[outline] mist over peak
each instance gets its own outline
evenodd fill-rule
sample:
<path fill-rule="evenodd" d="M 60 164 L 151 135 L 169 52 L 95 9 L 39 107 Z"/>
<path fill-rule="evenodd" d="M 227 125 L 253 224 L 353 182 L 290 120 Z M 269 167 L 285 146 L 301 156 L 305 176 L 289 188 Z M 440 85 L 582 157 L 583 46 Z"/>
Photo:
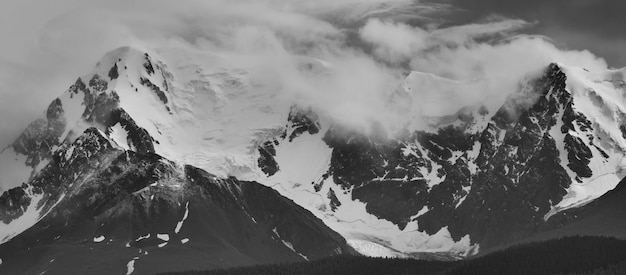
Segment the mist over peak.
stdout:
<path fill-rule="evenodd" d="M 206 1 L 187 0 L 180 2 L 164 1 L 78 1 L 66 0 L 44 15 L 28 14 L 41 17 L 24 25 L 35 30 L 30 37 L 20 36 L 28 47 L 19 47 L 11 41 L 0 58 L 30 66 L 2 66 L 4 72 L 0 91 L 9 103 L 1 109 L 6 113 L 20 113 L 14 121 L 3 121 L 1 127 L 5 133 L 15 133 L 33 118 L 34 110 L 40 109 L 77 75 L 84 71 L 106 52 L 121 46 L 129 46 L 151 52 L 176 48 L 214 56 L 215 67 L 247 69 L 257 85 L 272 87 L 286 100 L 309 106 L 344 124 L 367 128 L 372 119 L 385 125 L 404 124 L 386 105 L 390 95 L 405 81 L 403 73 L 407 71 L 419 71 L 465 82 L 479 81 L 484 84 L 456 88 L 462 90 L 462 98 L 473 99 L 500 97 L 515 91 L 520 81 L 529 74 L 541 71 L 550 63 L 555 62 L 600 71 L 606 70 L 608 66 L 604 60 L 587 51 L 562 50 L 545 38 L 520 34 L 522 30 L 532 27 L 537 23 L 499 15 L 488 15 L 468 23 L 455 25 L 446 15 L 457 13 L 459 8 L 453 3 L 435 3 L 400 0 L 287 1 L 281 0 L 249 1 L 245 0 L 231 1 L 216 0 Z M 17 10 L 25 8 L 16 2 L 10 6 Z M 437 88 L 424 86 L 424 91 Z M 1 137 L 5 144 L 10 137 Z M 25 101 L 24 94 L 31 100 Z"/>

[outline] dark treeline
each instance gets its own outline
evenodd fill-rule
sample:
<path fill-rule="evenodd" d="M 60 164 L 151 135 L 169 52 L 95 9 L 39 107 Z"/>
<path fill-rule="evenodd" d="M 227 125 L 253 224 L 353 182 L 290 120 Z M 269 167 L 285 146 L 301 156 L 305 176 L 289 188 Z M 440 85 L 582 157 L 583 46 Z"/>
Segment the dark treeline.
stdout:
<path fill-rule="evenodd" d="M 445 271 L 445 275 L 468 274 L 507 274 L 512 275 L 521 274 L 593 274 L 594 271 L 613 266 L 617 267 L 621 264 L 623 270 L 621 274 L 626 274 L 622 264 L 626 262 L 626 241 L 602 237 L 568 237 L 566 238 L 517 246 L 481 257 L 460 262 L 455 268 Z"/>
<path fill-rule="evenodd" d="M 424 274 L 433 274 L 450 266 L 450 262 L 436 262 L 407 259 L 370 258 L 359 256 L 350 256 L 342 255 L 309 262 L 287 263 L 281 264 L 263 265 L 217 270 L 176 272 L 172 273 L 164 273 L 160 275 L 262 275 L 266 274 L 281 275 L 289 275 L 293 274 L 304 275 L 329 274 L 356 274 L 367 275 L 390 274 L 416 274 L 415 271 L 418 270 Z"/>
<path fill-rule="evenodd" d="M 454 262 L 445 262 L 405 259 L 370 258 L 357 256 L 338 256 L 310 262 L 306 262 L 266 265 L 216 270 L 164 273 L 161 275 L 262 275 L 269 274 L 276 275 L 299 274 L 305 275 L 324 274 L 423 274 L 446 275 L 469 274 L 485 275 L 496 274 L 546 274 L 565 275 L 626 274 L 626 241 L 602 237 L 569 237 L 561 239 L 516 246 L 484 256 L 467 260 Z"/>
<path fill-rule="evenodd" d="M 623 261 L 623 262 L 616 264 L 611 265 L 602 267 L 601 268 L 597 268 L 591 271 L 581 272 L 570 275 L 622 275 L 626 274 L 626 261 Z"/>

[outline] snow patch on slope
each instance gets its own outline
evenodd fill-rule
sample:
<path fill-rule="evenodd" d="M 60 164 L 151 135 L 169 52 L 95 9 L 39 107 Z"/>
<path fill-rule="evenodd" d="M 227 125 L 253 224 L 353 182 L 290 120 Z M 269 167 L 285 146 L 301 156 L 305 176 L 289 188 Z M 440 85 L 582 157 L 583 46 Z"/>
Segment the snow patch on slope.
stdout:
<path fill-rule="evenodd" d="M 104 241 L 105 240 L 105 236 L 101 236 L 103 235 L 96 237 L 93 238 L 93 242 L 96 243 L 100 243 Z"/>
<path fill-rule="evenodd" d="M 169 242 L 169 234 L 157 234 L 157 238 L 167 242 L 168 240 Z"/>
<path fill-rule="evenodd" d="M 188 217 L 189 213 L 189 202 L 187 202 L 185 206 L 185 212 L 181 220 L 181 221 L 178 222 L 175 228 L 175 232 L 177 235 L 180 231 L 183 225 L 183 224 Z"/>
<path fill-rule="evenodd" d="M 138 242 L 145 239 L 149 239 L 151 235 L 149 232 L 147 235 L 141 236 L 136 239 L 135 242 Z"/>
<path fill-rule="evenodd" d="M 126 275 L 129 275 L 133 273 L 135 269 L 134 265 L 135 265 L 136 260 L 140 259 L 138 257 L 134 257 L 132 260 L 127 263 L 127 270 Z"/>
<path fill-rule="evenodd" d="M 279 233 L 278 234 L 277 228 L 274 228 L 272 231 L 281 242 L 288 248 L 292 251 L 296 253 L 301 257 L 307 261 L 309 261 L 308 257 L 307 257 L 304 255 L 295 250 L 295 249 L 291 243 L 287 241 L 283 240 Z"/>
<path fill-rule="evenodd" d="M 118 123 L 113 126 L 110 129 L 109 137 L 118 145 L 123 149 L 126 150 L 130 150 L 131 148 L 128 142 L 128 134 L 126 130 Z"/>

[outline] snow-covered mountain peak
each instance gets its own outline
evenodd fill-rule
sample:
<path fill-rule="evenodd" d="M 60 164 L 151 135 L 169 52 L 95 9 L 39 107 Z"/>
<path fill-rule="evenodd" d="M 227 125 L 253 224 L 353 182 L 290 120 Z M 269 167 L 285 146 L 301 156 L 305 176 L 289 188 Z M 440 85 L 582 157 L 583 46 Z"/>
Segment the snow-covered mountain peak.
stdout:
<path fill-rule="evenodd" d="M 97 65 L 92 73 L 79 77 L 69 89 L 51 103 L 43 116 L 31 124 L 15 142 L 0 153 L 0 169 L 0 190 L 7 190 L 20 185 L 25 182 L 48 163 L 55 151 L 63 145 L 71 143 L 88 128 L 95 127 L 106 133 L 110 132 L 109 128 L 122 123 L 126 133 L 116 132 L 121 135 L 134 137 L 127 140 L 115 140 L 119 144 L 130 144 L 144 147 L 152 141 L 143 142 L 139 140 L 148 137 L 132 118 L 134 114 L 139 119 L 154 115 L 167 116 L 170 112 L 170 104 L 168 98 L 168 75 L 162 68 L 160 63 L 152 61 L 149 55 L 128 47 L 123 47 L 108 53 Z"/>
<path fill-rule="evenodd" d="M 504 106 L 513 116 L 517 116 L 535 104 L 540 95 L 534 91 L 537 79 L 543 75 L 538 72 L 530 74 L 519 82 L 517 89 L 493 92 L 494 86 L 488 79 L 474 79 L 470 81 L 457 80 L 430 73 L 411 71 L 392 95 L 388 106 L 396 111 L 407 120 L 403 123 L 411 130 L 420 130 L 434 132 L 441 128 L 452 125 L 461 126 L 471 123 L 470 131 L 481 131 L 487 126 L 484 122 L 492 117 L 500 109 Z M 554 63 L 549 66 L 555 74 L 562 74 L 566 87 L 565 91 L 576 96 L 575 101 L 580 101 L 579 106 L 590 100 L 596 103 L 594 108 L 599 107 L 597 100 L 619 102 L 605 107 L 615 109 L 616 113 L 625 113 L 622 107 L 624 99 L 623 92 L 625 86 L 626 68 L 618 70 L 609 70 L 601 72 L 591 72 L 585 69 Z M 609 109 L 603 113 L 611 113 Z M 588 110 L 592 112 L 598 110 Z"/>

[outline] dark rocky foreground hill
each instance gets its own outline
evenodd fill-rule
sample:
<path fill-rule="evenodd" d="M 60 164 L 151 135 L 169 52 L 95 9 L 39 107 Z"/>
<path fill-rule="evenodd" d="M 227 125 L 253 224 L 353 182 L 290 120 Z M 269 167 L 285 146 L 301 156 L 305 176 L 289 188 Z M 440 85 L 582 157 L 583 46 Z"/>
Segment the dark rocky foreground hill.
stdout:
<path fill-rule="evenodd" d="M 0 247 L 0 274 L 125 274 L 133 270 L 138 275 L 170 270 L 206 269 L 268 263 L 305 261 L 354 252 L 340 235 L 331 230 L 309 212 L 269 188 L 253 182 L 242 182 L 235 179 L 220 179 L 193 166 L 180 166 L 152 153 L 138 153 L 117 149 L 102 132 L 91 127 L 68 148 L 54 156 L 53 161 L 32 180 L 30 185 L 17 188 L 0 197 L 4 219 L 20 218 L 23 213 L 20 202 L 33 200 L 28 193 L 46 198 L 40 201 L 44 210 L 53 209 L 36 224 Z"/>

